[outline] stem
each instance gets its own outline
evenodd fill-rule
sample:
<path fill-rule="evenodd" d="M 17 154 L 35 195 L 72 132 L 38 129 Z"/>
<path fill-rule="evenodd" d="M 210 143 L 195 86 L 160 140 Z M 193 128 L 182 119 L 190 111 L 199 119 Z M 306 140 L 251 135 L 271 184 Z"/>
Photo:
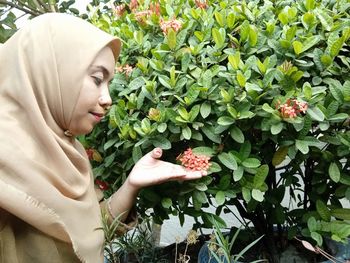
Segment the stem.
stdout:
<path fill-rule="evenodd" d="M 177 246 L 178 244 L 176 240 L 175 245 L 175 261 L 174 262 L 176 263 L 177 261 Z"/>

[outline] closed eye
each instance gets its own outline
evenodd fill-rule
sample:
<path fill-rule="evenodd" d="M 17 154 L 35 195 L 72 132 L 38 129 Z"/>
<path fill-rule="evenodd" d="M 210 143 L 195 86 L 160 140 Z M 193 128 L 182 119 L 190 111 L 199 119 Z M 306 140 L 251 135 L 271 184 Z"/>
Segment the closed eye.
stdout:
<path fill-rule="evenodd" d="M 95 76 L 92 76 L 93 79 L 96 85 L 99 86 L 102 84 L 103 80 L 103 79 L 100 78 Z"/>

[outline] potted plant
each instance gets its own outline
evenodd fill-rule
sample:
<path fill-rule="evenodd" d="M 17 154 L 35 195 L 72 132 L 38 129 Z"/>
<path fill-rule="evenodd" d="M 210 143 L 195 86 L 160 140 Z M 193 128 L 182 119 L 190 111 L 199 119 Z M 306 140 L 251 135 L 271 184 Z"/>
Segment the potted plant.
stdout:
<path fill-rule="evenodd" d="M 228 225 L 219 216 L 230 211 L 231 206 L 237 207 L 240 217 L 252 224 L 258 237 L 264 235 L 263 241 L 271 262 L 279 262 L 278 254 L 283 248 L 280 241 L 286 232 L 289 239 L 298 236 L 320 246 L 324 245 L 324 238 L 329 237 L 337 241 L 344 241 L 350 234 L 350 209 L 343 206 L 342 199 L 348 204 L 350 199 L 349 153 L 350 149 L 349 115 L 350 103 L 350 61 L 349 52 L 350 24 L 349 5 L 346 0 L 320 2 L 312 0 L 296 1 L 279 0 L 271 1 L 186 1 L 182 0 L 156 1 L 136 1 L 132 0 L 103 8 L 91 8 L 89 19 L 99 27 L 120 37 L 124 43 L 115 78 L 111 85 L 113 104 L 108 117 L 91 135 L 81 138 L 84 144 L 101 155 L 92 162 L 96 177 L 116 187 L 125 179 L 133 164 L 145 153 L 154 147 L 166 149 L 165 159 L 175 162 L 178 155 L 190 147 L 195 154 L 211 156 L 211 164 L 208 176 L 193 182 L 173 182 L 142 190 L 138 204 L 139 213 L 144 214 L 151 208 L 154 220 L 159 223 L 176 214 L 183 223 L 186 214 L 196 219 L 195 228 L 211 228 L 214 222 L 222 227 Z M 214 215 L 202 210 L 209 206 L 217 207 Z M 288 192 L 291 197 L 287 205 L 281 203 Z"/>

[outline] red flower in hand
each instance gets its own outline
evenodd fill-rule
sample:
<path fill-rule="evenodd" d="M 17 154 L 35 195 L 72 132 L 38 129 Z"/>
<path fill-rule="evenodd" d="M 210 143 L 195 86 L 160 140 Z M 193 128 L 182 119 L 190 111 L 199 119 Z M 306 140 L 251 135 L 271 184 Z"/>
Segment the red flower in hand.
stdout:
<path fill-rule="evenodd" d="M 212 163 L 209 162 L 210 158 L 210 157 L 202 155 L 198 155 L 194 154 L 191 148 L 188 148 L 185 152 L 179 155 L 179 156 L 175 159 L 180 161 L 183 166 L 188 169 L 194 171 L 207 171 Z"/>

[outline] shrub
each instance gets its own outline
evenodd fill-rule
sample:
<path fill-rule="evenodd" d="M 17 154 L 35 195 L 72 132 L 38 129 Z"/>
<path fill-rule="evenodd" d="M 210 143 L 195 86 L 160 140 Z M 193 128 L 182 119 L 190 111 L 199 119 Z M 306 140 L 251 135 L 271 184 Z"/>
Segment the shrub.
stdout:
<path fill-rule="evenodd" d="M 143 214 L 151 208 L 154 219 L 160 223 L 171 215 L 178 215 L 182 224 L 186 214 L 196 219 L 195 227 L 212 227 L 214 221 L 221 226 L 226 225 L 219 214 L 230 212 L 230 207 L 235 206 L 241 217 L 253 224 L 259 236 L 264 235 L 264 241 L 271 254 L 276 254 L 277 246 L 273 239 L 273 229 L 287 228 L 289 237 L 303 235 L 321 246 L 325 235 L 340 241 L 350 235 L 350 210 L 343 207 L 341 200 L 350 201 L 350 180 L 349 169 L 350 139 L 349 125 L 350 89 L 349 71 L 350 5 L 347 0 L 303 1 L 276 0 L 272 1 L 200 1 L 169 0 L 157 2 L 147 1 L 126 3 L 111 7 L 90 10 L 90 20 L 99 27 L 120 37 L 124 44 L 115 77 L 110 87 L 114 103 L 107 119 L 90 135 L 82 139 L 85 145 L 98 151 L 103 158 L 103 162 L 92 161 L 96 177 L 111 183 L 113 189 L 121 184 L 136 161 L 155 146 L 166 150 L 165 159 L 174 163 L 179 154 L 188 148 L 211 157 L 210 175 L 193 182 L 171 182 L 142 190 L 138 204 L 139 211 Z M 214 215 L 202 210 L 209 206 L 217 207 Z M 281 203 L 287 193 L 291 194 L 288 205 Z"/>

